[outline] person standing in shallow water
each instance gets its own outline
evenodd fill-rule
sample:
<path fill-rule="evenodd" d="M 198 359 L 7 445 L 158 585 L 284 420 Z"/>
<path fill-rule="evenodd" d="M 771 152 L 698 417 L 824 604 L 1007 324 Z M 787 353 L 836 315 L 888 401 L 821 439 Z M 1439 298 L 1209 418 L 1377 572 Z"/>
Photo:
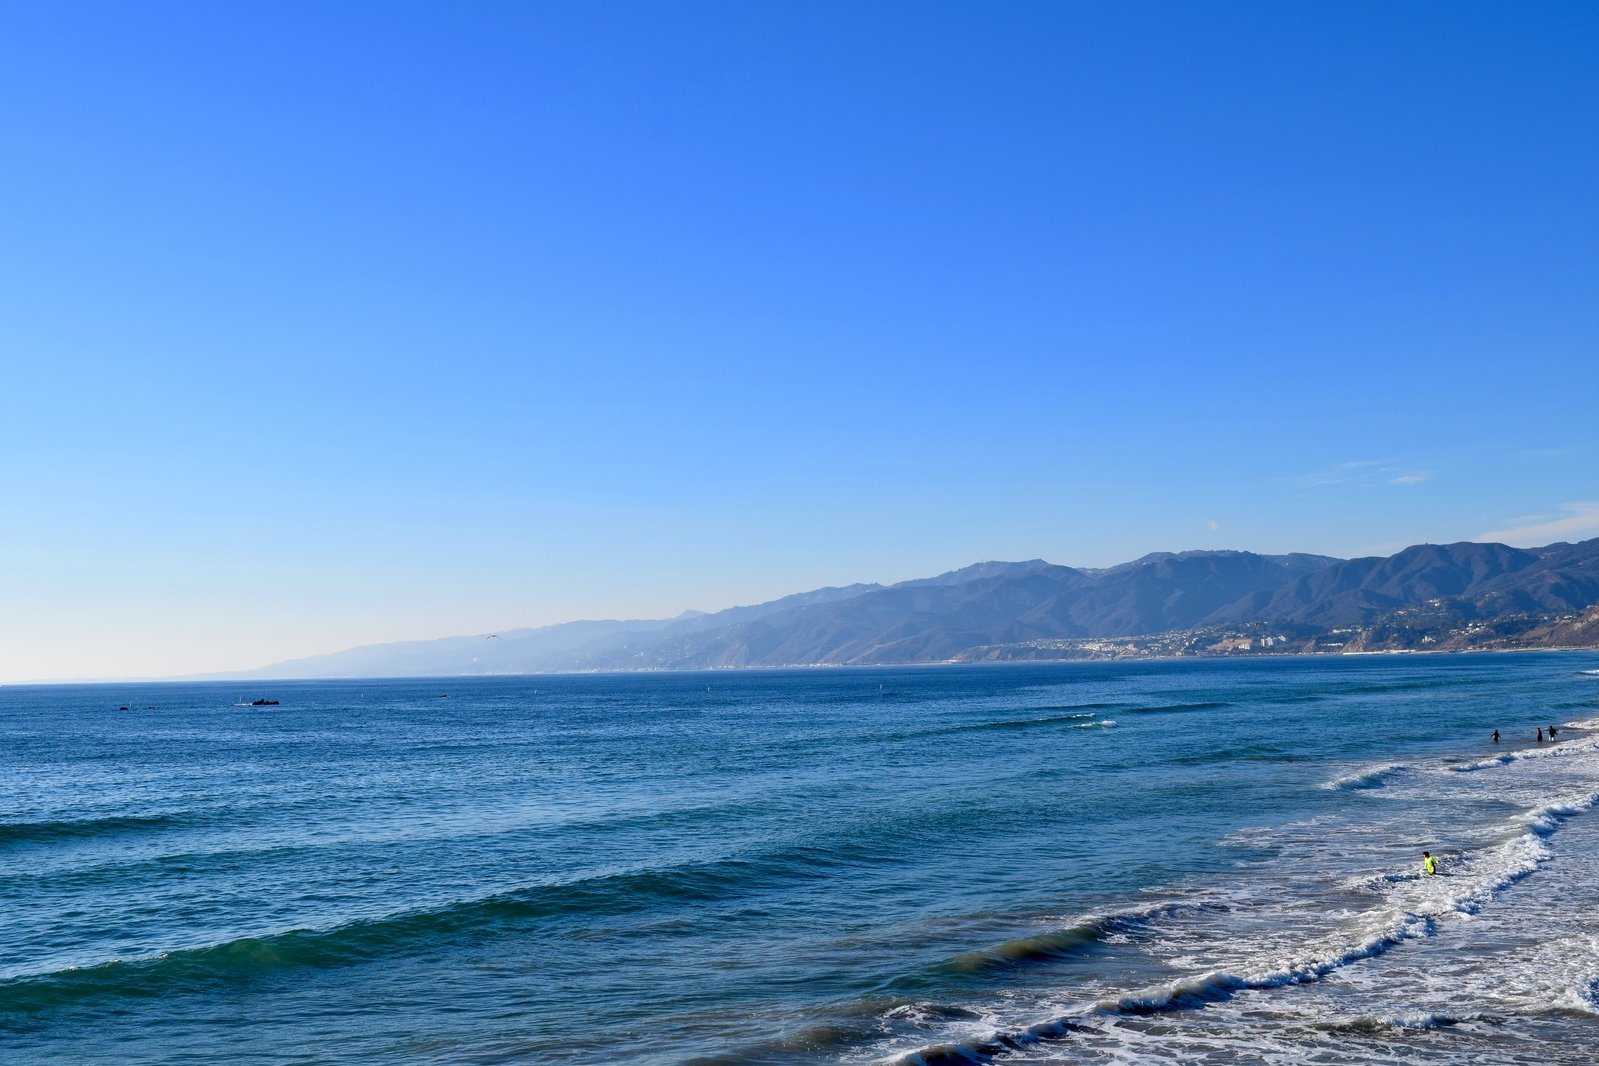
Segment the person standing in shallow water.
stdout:
<path fill-rule="evenodd" d="M 1547 731 L 1550 740 L 1553 740 L 1557 735 L 1558 731 L 1556 727 L 1550 726 Z"/>
<path fill-rule="evenodd" d="M 1500 742 L 1500 735 L 1499 730 L 1495 729 L 1492 734 L 1492 741 L 1496 744 Z"/>
<path fill-rule="evenodd" d="M 1436 858 L 1431 855 L 1430 851 L 1423 851 L 1423 855 L 1422 872 L 1424 876 L 1436 876 L 1438 867 Z"/>
<path fill-rule="evenodd" d="M 1536 739 L 1539 744 L 1545 741 L 1543 729 L 1539 727 L 1536 734 Z"/>

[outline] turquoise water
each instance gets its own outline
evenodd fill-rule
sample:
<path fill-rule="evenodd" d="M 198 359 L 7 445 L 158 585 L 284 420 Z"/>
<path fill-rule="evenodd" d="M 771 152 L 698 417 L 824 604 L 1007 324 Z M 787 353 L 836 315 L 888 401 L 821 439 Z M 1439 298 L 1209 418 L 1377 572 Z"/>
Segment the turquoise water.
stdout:
<path fill-rule="evenodd" d="M 99 1061 L 721 1063 L 1591 1061 L 1599 1056 L 1599 920 L 1585 915 L 1599 883 L 1599 733 L 1599 654 L 1570 653 L 332 682 L 0 687 L 0 1056 L 10 1063 Z M 1445 877 L 1417 877 L 1421 848 L 1443 855 Z M 1565 724 L 1557 744 L 1536 744 L 1534 727 Z"/>

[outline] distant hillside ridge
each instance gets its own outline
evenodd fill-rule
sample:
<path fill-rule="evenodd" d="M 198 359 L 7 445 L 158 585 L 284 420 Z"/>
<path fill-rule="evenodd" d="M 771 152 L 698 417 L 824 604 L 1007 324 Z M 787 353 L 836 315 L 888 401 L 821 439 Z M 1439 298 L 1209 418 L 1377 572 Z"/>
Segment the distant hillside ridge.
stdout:
<path fill-rule="evenodd" d="M 675 619 L 584 621 L 491 634 L 366 646 L 219 676 L 238 678 L 390 677 L 912 663 L 983 660 L 1302 652 L 1396 651 L 1484 647 L 1599 646 L 1599 543 L 1598 539 L 1526 549 L 1476 542 L 1414 545 L 1391 556 L 1345 560 L 1310 554 L 1265 555 L 1243 551 L 1161 552 L 1103 569 L 1072 568 L 1037 559 L 1020 562 L 982 562 L 932 577 L 895 583 L 830 587 L 712 613 L 686 612 Z"/>

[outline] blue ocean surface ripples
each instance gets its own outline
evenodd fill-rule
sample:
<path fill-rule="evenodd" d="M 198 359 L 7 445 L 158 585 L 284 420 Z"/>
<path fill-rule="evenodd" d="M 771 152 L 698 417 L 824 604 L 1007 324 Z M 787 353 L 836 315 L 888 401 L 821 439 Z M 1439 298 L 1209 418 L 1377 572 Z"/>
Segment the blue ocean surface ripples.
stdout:
<path fill-rule="evenodd" d="M 163 1063 L 239 1058 L 254 1062 L 631 1063 L 1591 1062 L 1599 1059 L 1599 920 L 1586 905 L 1599 886 L 1599 654 L 1556 654 L 1317 658 L 370 681 L 3 686 L 0 700 L 0 1060 L 29 1063 Z M 1418 876 L 1423 847 L 1443 857 L 1443 876 Z M 1533 730 L 1561 725 L 1558 742 L 1537 744 Z"/>

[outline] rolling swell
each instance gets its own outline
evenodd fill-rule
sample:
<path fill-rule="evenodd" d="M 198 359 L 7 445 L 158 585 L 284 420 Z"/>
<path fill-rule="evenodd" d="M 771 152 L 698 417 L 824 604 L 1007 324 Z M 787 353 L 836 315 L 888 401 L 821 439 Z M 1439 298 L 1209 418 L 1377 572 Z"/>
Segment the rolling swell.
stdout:
<path fill-rule="evenodd" d="M 975 973 L 998 971 L 1075 956 L 1091 951 L 1113 936 L 1142 929 L 1164 918 L 1201 909 L 1197 904 L 1167 904 L 1135 912 L 1091 916 L 1063 927 L 1007 941 L 993 947 L 959 955 L 938 968 L 946 972 Z"/>
<path fill-rule="evenodd" d="M 1094 1031 L 1092 1026 L 1064 1019 L 1059 1019 L 1034 1026 L 1018 1034 L 997 1033 L 985 1040 L 941 1044 L 922 1048 L 894 1060 L 894 1066 L 966 1066 L 992 1062 L 999 1056 L 1011 1051 L 1022 1051 L 1048 1041 L 1063 1039 L 1076 1032 Z"/>
<path fill-rule="evenodd" d="M 1343 1021 L 1314 1023 L 1316 1028 L 1333 1033 L 1349 1033 L 1361 1035 L 1378 1035 L 1398 1030 L 1427 1030 L 1453 1026 L 1476 1021 L 1484 1021 L 1490 1024 L 1502 1024 L 1504 1020 L 1497 1015 L 1477 1011 L 1457 1015 L 1428 1012 L 1417 1012 L 1389 1017 L 1361 1016 Z"/>
<path fill-rule="evenodd" d="M 1337 791 L 1361 791 L 1382 788 L 1389 780 L 1409 772 L 1414 768 L 1406 764 L 1388 764 L 1354 772 L 1337 778 L 1325 783 L 1321 787 Z"/>
<path fill-rule="evenodd" d="M 1008 719 L 980 724 L 954 731 L 961 732 L 1016 731 L 1077 722 L 1098 717 L 1094 711 L 1080 711 L 1073 713 L 1060 714 L 1029 718 Z"/>
<path fill-rule="evenodd" d="M 32 821 L 0 822 L 0 846 L 61 842 L 185 827 L 201 821 L 191 814 L 120 815 L 75 819 L 52 819 Z"/>
<path fill-rule="evenodd" d="M 1120 708 L 1128 705 L 1123 701 L 1110 701 L 1048 706 L 1036 708 L 1040 712 L 1096 711 Z"/>
<path fill-rule="evenodd" d="M 881 1035 L 885 1024 L 903 1020 L 971 1020 L 981 1016 L 961 1007 L 898 996 L 869 995 L 850 1002 L 829 1007 L 827 1020 L 804 1022 L 774 1037 L 715 1053 L 698 1055 L 684 1060 L 681 1066 L 788 1066 L 799 1061 L 813 1061 L 817 1055 L 825 1055 Z"/>
<path fill-rule="evenodd" d="M 1359 943 L 1295 962 L 1281 969 L 1251 975 L 1219 970 L 1190 976 L 1156 988 L 1101 1000 L 1092 1012 L 1079 1016 L 1054 1018 L 1020 1031 L 995 1033 L 983 1039 L 948 1043 L 918 1049 L 895 1060 L 895 1066 L 956 1066 L 960 1064 L 988 1063 L 1006 1052 L 1024 1050 L 1044 1042 L 1065 1038 L 1073 1033 L 1095 1028 L 1087 1022 L 1096 1013 L 1103 1015 L 1147 1015 L 1200 1008 L 1208 1004 L 1230 999 L 1243 990 L 1263 990 L 1314 981 L 1352 962 L 1380 954 L 1404 940 L 1433 934 L 1437 920 L 1427 915 L 1403 914 L 1379 933 Z"/>
<path fill-rule="evenodd" d="M 1116 920 L 1109 918 L 1093 918 L 1062 928 L 1009 941 L 991 948 L 962 954 L 938 967 L 944 971 L 962 973 L 981 973 L 1065 958 L 1085 952 L 1102 943 L 1119 928 Z"/>
<path fill-rule="evenodd" d="M 1459 688 L 1471 684 L 1482 684 L 1482 682 L 1466 678 L 1453 678 L 1432 677 L 1414 680 L 1374 682 L 1352 685 L 1338 689 L 1339 693 L 1362 694 L 1380 694 L 1392 692 L 1432 690 L 1449 687 Z"/>
<path fill-rule="evenodd" d="M 915 737 L 997 732 L 1011 732 L 1065 725 L 1073 726 L 1098 717 L 1098 710 L 1121 705 L 1113 704 L 1086 704 L 1073 706 L 1038 708 L 1044 712 L 1056 711 L 1068 713 L 1048 713 L 1031 717 L 1003 719 L 966 723 L 900 734 L 901 739 Z"/>
<path fill-rule="evenodd" d="M 1131 708 L 1131 713 L 1136 713 L 1142 715 L 1175 714 L 1190 712 L 1225 708 L 1234 705 L 1228 701 L 1205 701 L 1201 702 L 1183 703 Z"/>
<path fill-rule="evenodd" d="M 474 899 L 355 920 L 322 929 L 292 929 L 131 959 L 118 959 L 0 981 L 0 1014 L 41 1012 L 89 999 L 111 997 L 147 998 L 208 988 L 249 985 L 285 971 L 331 969 L 424 950 L 432 946 L 482 943 L 541 922 L 622 914 L 646 909 L 747 897 L 762 888 L 825 877 L 855 864 L 853 849 L 798 847 L 779 849 L 749 858 L 720 859 L 673 867 L 602 875 L 556 884 L 536 885 Z"/>

